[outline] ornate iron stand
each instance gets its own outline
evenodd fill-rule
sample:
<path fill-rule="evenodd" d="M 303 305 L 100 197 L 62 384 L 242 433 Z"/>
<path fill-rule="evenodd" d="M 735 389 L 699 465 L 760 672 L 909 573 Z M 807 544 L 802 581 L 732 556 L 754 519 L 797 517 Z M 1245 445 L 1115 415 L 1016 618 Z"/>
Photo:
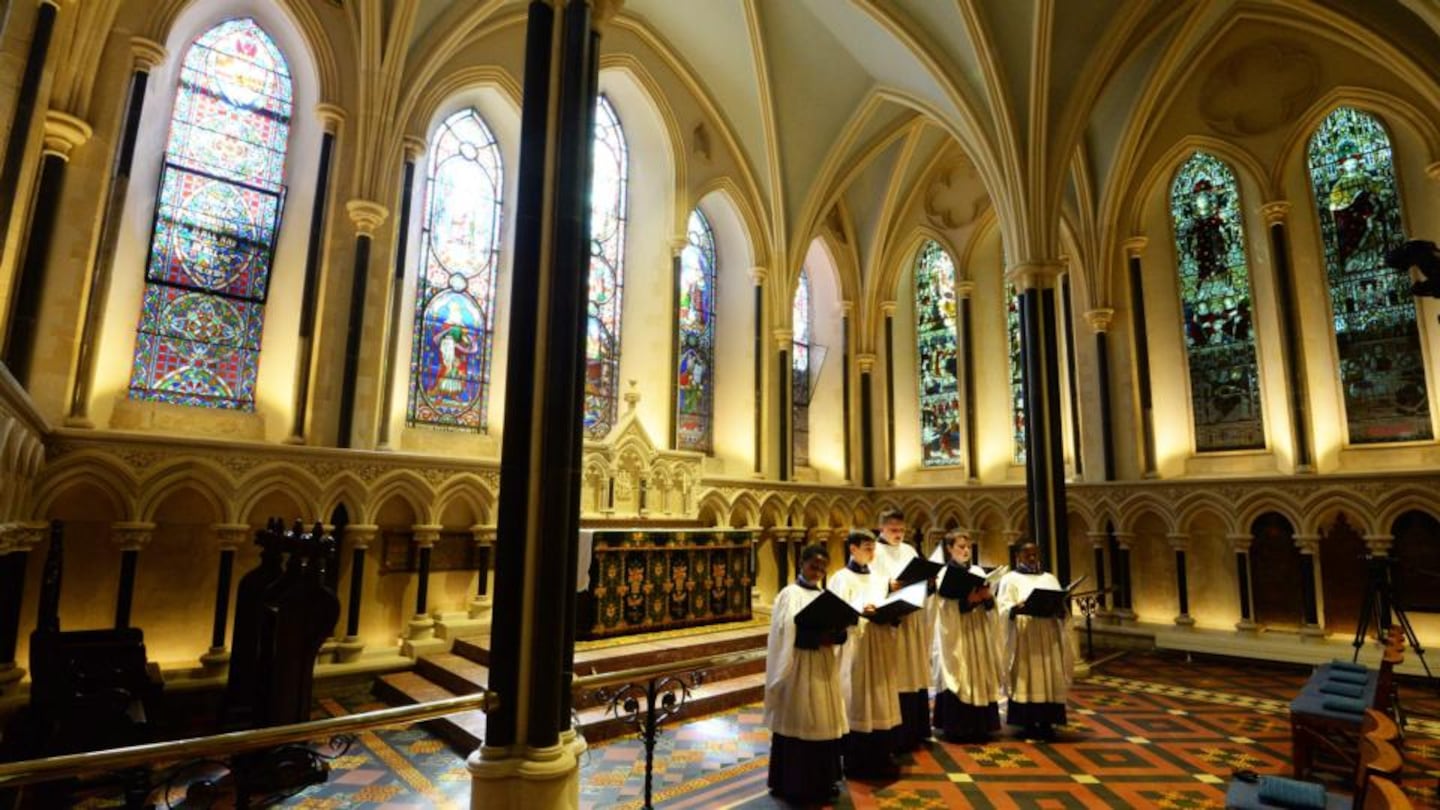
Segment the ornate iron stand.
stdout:
<path fill-rule="evenodd" d="M 1085 618 L 1086 640 L 1086 662 L 1094 662 L 1092 618 L 1104 607 L 1104 597 L 1115 590 L 1114 585 L 1102 589 L 1098 589 L 1072 594 L 1071 598 L 1073 603 Z"/>
<path fill-rule="evenodd" d="M 632 683 L 610 688 L 598 688 L 594 694 L 602 702 L 608 704 L 608 711 L 635 729 L 645 748 L 644 809 L 652 808 L 652 789 L 654 749 L 660 735 L 662 724 L 679 713 L 690 697 L 690 688 L 699 686 L 703 680 L 703 671 L 698 670 L 687 673 L 656 676 L 643 683 Z"/>

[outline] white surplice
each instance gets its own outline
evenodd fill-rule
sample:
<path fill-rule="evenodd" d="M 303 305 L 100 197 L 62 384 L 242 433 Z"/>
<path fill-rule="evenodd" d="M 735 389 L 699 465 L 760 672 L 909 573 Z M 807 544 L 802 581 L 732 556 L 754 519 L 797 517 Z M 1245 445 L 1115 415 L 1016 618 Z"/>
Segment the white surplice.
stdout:
<path fill-rule="evenodd" d="M 821 593 L 792 583 L 778 593 L 772 612 L 767 652 L 764 712 L 766 725 L 773 733 L 806 741 L 838 740 L 849 731 L 842 694 L 837 646 L 827 645 L 817 650 L 795 649 L 795 615 Z"/>
<path fill-rule="evenodd" d="M 1035 588 L 1061 590 L 1058 580 L 1050 573 L 1028 574 L 1013 569 L 1001 578 L 996 595 L 997 613 L 1007 625 L 1005 653 L 1006 659 L 1007 688 L 1011 702 L 1030 703 L 1065 703 L 1073 676 L 1074 656 L 1073 638 L 1066 618 L 1051 618 L 1022 615 L 1010 617 L 1011 609 L 1028 598 Z"/>
<path fill-rule="evenodd" d="M 852 731 L 864 733 L 889 730 L 901 722 L 898 688 L 892 676 L 893 656 L 898 643 L 898 628 L 863 620 L 851 631 L 841 651 L 841 679 L 849 726 Z M 878 573 L 860 574 L 848 567 L 831 576 L 827 588 L 860 612 L 867 604 L 877 605 L 885 598 L 889 579 Z"/>
<path fill-rule="evenodd" d="M 932 641 L 926 610 L 916 610 L 902 618 L 898 631 L 898 648 L 894 654 L 893 674 L 897 689 L 902 693 L 929 689 L 931 683 L 930 662 Z M 871 568 L 873 575 L 883 577 L 886 582 L 896 579 L 910 561 L 919 556 L 914 548 L 902 541 L 893 546 L 881 540 L 876 545 L 876 556 Z"/>
<path fill-rule="evenodd" d="M 999 701 L 1004 680 L 1001 636 L 996 610 L 978 607 L 963 613 L 958 605 L 965 600 L 937 599 L 937 655 L 938 663 L 935 685 L 937 691 L 950 690 L 960 702 L 974 706 L 984 706 Z M 968 572 L 984 578 L 986 572 L 978 565 L 971 565 Z M 942 583 L 952 569 L 948 567 L 940 574 Z"/>

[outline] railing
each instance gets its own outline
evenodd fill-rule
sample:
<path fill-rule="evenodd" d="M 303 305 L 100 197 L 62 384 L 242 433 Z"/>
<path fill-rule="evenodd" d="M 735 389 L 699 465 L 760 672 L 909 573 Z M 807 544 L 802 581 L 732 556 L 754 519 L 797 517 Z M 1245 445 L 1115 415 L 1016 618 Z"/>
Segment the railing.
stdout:
<path fill-rule="evenodd" d="M 645 746 L 644 809 L 652 808 L 653 756 L 662 723 L 680 713 L 689 698 L 691 687 L 699 686 L 707 670 L 739 666 L 765 660 L 766 650 L 752 650 L 746 652 L 723 654 L 650 665 L 574 678 L 571 685 L 574 690 L 591 691 L 619 718 L 634 728 Z"/>
<path fill-rule="evenodd" d="M 498 699 L 494 693 L 484 690 L 478 693 L 408 706 L 366 712 L 321 720 L 99 751 L 71 754 L 0 764 L 0 790 L 88 774 L 116 772 L 149 764 L 182 760 L 205 760 L 237 753 L 338 736 L 382 726 L 403 725 L 472 710 L 489 710 L 496 707 Z"/>

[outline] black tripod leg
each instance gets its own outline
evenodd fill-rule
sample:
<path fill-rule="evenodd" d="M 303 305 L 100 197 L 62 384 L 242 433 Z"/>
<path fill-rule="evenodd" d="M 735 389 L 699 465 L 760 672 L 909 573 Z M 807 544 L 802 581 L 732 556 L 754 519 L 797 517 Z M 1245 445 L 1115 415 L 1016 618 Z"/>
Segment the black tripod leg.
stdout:
<path fill-rule="evenodd" d="M 1373 616 L 1378 610 L 1377 598 L 1378 594 L 1374 576 L 1368 574 L 1361 603 L 1361 610 L 1352 644 L 1354 651 L 1352 658 L 1352 662 L 1358 661 L 1359 654 L 1364 645 Z"/>

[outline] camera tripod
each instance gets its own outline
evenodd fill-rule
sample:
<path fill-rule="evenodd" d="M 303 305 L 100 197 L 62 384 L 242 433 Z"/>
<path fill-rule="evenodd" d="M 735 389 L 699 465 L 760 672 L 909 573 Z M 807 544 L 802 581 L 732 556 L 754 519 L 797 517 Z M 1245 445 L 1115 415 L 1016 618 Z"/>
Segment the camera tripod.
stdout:
<path fill-rule="evenodd" d="M 1429 682 L 1433 686 L 1437 683 L 1425 657 L 1425 651 L 1404 608 L 1396 598 L 1392 574 L 1396 560 L 1392 557 L 1368 555 L 1364 557 L 1366 565 L 1366 581 L 1359 620 L 1353 642 L 1354 652 L 1351 660 L 1356 662 L 1372 626 L 1377 640 L 1383 641 L 1391 626 L 1392 617 L 1402 630 L 1406 642 L 1419 660 Z M 1394 704 L 1398 719 L 1403 717 L 1397 695 Z"/>

